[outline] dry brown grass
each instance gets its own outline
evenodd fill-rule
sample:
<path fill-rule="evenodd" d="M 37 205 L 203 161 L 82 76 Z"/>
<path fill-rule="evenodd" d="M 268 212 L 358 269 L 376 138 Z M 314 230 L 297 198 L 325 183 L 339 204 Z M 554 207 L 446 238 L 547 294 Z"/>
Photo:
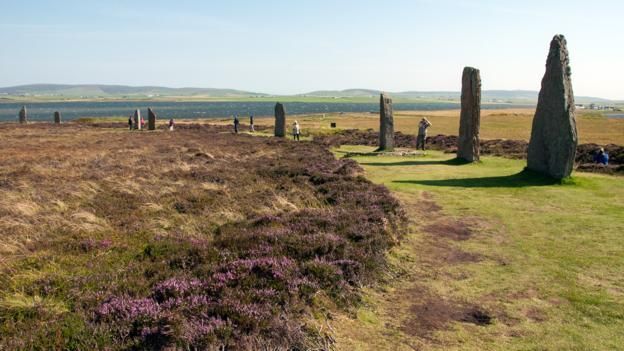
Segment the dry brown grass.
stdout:
<path fill-rule="evenodd" d="M 270 149 L 248 152 L 215 140 L 210 146 L 197 131 L 182 130 L 170 133 L 160 131 L 153 133 L 129 133 L 125 130 L 106 130 L 74 125 L 59 127 L 42 124 L 24 128 L 13 125 L 0 125 L 0 187 L 0 256 L 5 261 L 10 257 L 29 253 L 28 245 L 60 229 L 76 234 L 83 232 L 105 231 L 119 225 L 123 219 L 102 216 L 110 210 L 100 206 L 119 207 L 119 216 L 124 215 L 123 210 L 131 211 L 134 216 L 145 217 L 141 222 L 144 230 L 164 233 L 183 224 L 186 233 L 196 234 L 205 229 L 196 223 L 191 216 L 161 218 L 154 216 L 162 212 L 162 205 L 156 201 L 166 195 L 192 193 L 198 177 L 212 169 L 222 169 L 223 179 L 202 179 L 202 192 L 223 194 L 223 199 L 227 198 L 231 189 L 222 180 L 236 175 L 227 173 L 228 161 L 242 161 L 272 153 Z M 206 211 L 203 215 L 216 225 L 241 217 L 245 208 L 230 208 L 225 201 L 216 211 Z M 291 208 L 297 205 L 275 194 L 273 199 L 253 206 L 253 212 L 268 213 L 279 208 Z M 272 192 L 271 184 L 256 184 L 252 190 Z M 245 196 L 244 184 L 237 184 L 236 197 Z M 309 194 L 301 194 L 297 197 L 302 205 Z M 176 181 L 164 176 L 175 174 Z M 132 204 L 132 200 L 141 198 L 140 203 Z M 113 192 L 113 198 L 102 196 Z"/>
<path fill-rule="evenodd" d="M 528 140 L 530 136 L 534 110 L 528 109 L 508 109 L 504 110 L 482 110 L 481 138 L 486 139 L 505 139 Z M 434 125 L 430 130 L 430 135 L 442 134 L 449 135 L 458 135 L 460 110 L 449 110 L 447 111 L 395 111 L 395 130 L 410 134 L 417 134 L 419 119 L 426 116 Z M 580 143 L 613 144 L 624 145 L 624 119 L 612 119 L 602 118 L 585 111 L 578 111 L 578 127 L 580 139 Z M 295 120 L 299 121 L 304 131 L 312 129 L 330 132 L 330 122 L 337 122 L 339 129 L 379 129 L 378 115 L 367 113 L 347 113 L 345 114 L 329 114 L 324 117 L 316 115 L 288 116 L 288 126 Z M 273 118 L 258 118 L 256 124 L 266 126 L 273 126 Z M 228 124 L 229 120 L 221 120 L 220 124 Z"/>

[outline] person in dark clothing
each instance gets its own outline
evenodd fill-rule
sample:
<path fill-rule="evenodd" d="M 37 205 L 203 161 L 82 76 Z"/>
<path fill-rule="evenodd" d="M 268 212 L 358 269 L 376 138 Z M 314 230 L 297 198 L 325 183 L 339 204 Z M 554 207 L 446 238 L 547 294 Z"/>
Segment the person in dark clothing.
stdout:
<path fill-rule="evenodd" d="M 238 115 L 235 115 L 234 118 L 234 131 L 237 135 L 239 131 L 240 120 L 239 122 Z"/>
<path fill-rule="evenodd" d="M 608 153 L 603 149 L 605 148 L 600 148 L 594 156 L 594 162 L 599 164 L 608 165 L 609 161 L 609 157 Z"/>
<path fill-rule="evenodd" d="M 249 120 L 250 125 L 249 129 L 250 127 L 250 132 L 255 132 L 254 121 L 254 116 L 252 115 L 250 115 Z"/>
<path fill-rule="evenodd" d="M 131 115 L 128 120 L 129 131 L 130 130 L 134 129 L 133 128 L 133 118 Z"/>
<path fill-rule="evenodd" d="M 432 126 L 431 122 L 426 118 L 422 118 L 422 119 L 419 124 L 418 134 L 416 144 L 416 149 L 420 149 L 425 150 L 425 144 L 427 136 L 427 132 L 428 128 Z"/>

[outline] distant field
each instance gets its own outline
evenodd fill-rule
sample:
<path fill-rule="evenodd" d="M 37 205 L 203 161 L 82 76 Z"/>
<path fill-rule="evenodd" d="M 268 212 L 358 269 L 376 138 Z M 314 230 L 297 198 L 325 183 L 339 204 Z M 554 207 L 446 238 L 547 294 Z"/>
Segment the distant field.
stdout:
<path fill-rule="evenodd" d="M 485 139 L 508 139 L 529 140 L 534 111 L 530 109 L 507 109 L 503 110 L 482 110 L 481 137 Z M 580 139 L 580 143 L 615 144 L 624 145 L 624 119 L 606 118 L 600 114 L 589 112 L 579 112 L 577 121 Z M 426 116 L 433 124 L 428 135 L 444 134 L 449 135 L 457 135 L 459 126 L 459 110 L 450 110 L 448 111 L 431 111 L 395 112 L 395 130 L 411 134 L 416 134 L 419 120 Z M 288 121 L 289 125 L 296 119 L 301 123 L 303 129 L 311 129 L 321 132 L 331 132 L 330 123 L 335 121 L 340 129 L 366 129 L 371 128 L 377 130 L 379 126 L 379 118 L 377 114 L 363 113 L 349 113 L 345 114 L 310 115 L 302 116 L 291 116 Z M 273 125 L 273 118 L 257 119 L 257 124 L 266 125 Z"/>
<path fill-rule="evenodd" d="M 317 102 L 330 103 L 334 102 L 347 103 L 376 103 L 380 99 L 377 97 L 330 97 L 308 96 L 248 96 L 220 97 L 203 95 L 185 96 L 172 96 L 154 97 L 137 95 L 125 97 L 104 97 L 98 98 L 94 97 L 82 98 L 78 97 L 46 96 L 16 96 L 6 95 L 0 97 L 0 103 L 4 102 L 8 103 L 21 102 L 35 103 L 42 102 L 85 102 L 134 101 L 175 102 L 273 102 L 278 101 L 286 103 L 289 102 Z M 423 102 L 427 103 L 446 102 L 457 103 L 457 100 L 426 98 L 395 98 L 394 103 L 409 102 Z"/>

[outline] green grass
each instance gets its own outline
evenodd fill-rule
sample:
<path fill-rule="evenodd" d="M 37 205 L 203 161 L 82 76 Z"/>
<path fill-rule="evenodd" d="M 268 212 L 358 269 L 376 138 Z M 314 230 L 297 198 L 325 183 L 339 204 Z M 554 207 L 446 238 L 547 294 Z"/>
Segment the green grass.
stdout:
<path fill-rule="evenodd" d="M 552 350 L 615 350 L 624 345 L 624 269 L 624 178 L 578 173 L 563 183 L 522 171 L 526 162 L 486 156 L 481 163 L 460 165 L 452 160 L 452 156 L 430 151 L 426 157 L 360 157 L 354 158 L 366 169 L 367 177 L 390 188 L 405 202 L 416 225 L 403 246 L 391 255 L 392 263 L 406 270 L 410 280 L 381 287 L 388 293 L 370 292 L 370 302 L 356 315 L 365 317 L 373 311 L 381 316 L 376 324 L 365 318 L 338 323 L 338 340 L 349 349 L 373 349 L 361 340 L 370 337 L 376 348 L 392 350 L 407 349 L 406 345 L 421 345 L 423 349 Z M 415 296 L 401 296 L 415 283 L 425 285 L 440 298 L 474 302 L 494 312 L 494 325 L 483 327 L 454 322 L 449 330 L 439 330 L 434 335 L 435 341 L 423 340 L 398 331 L 392 325 L 410 318 L 408 308 L 393 314 L 393 301 L 410 300 Z M 453 247 L 485 257 L 481 262 L 456 265 L 439 263 L 439 267 L 423 267 L 427 253 L 430 234 L 425 234 L 419 224 L 427 221 L 426 215 L 416 211 L 423 192 L 433 194 L 434 201 L 443 208 L 443 218 L 449 221 L 459 218 L 468 218 L 479 223 L 471 240 L 450 243 Z M 335 152 L 339 155 L 373 150 L 365 147 L 344 147 Z"/>

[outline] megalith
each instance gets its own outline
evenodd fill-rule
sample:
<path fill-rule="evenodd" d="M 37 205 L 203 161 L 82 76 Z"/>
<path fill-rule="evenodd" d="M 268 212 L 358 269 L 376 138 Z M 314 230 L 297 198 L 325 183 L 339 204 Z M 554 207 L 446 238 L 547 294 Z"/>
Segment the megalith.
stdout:
<path fill-rule="evenodd" d="M 154 111 L 150 108 L 148 108 L 148 130 L 153 131 L 156 129 L 156 121 L 157 117 Z"/>
<path fill-rule="evenodd" d="M 286 131 L 286 113 L 283 104 L 279 103 L 278 102 L 275 106 L 275 136 L 278 137 L 285 137 Z"/>
<path fill-rule="evenodd" d="M 387 97 L 383 92 L 380 97 L 380 122 L 379 145 L 378 151 L 394 151 L 394 126 L 393 115 L 392 98 Z"/>
<path fill-rule="evenodd" d="M 560 179 L 570 176 L 573 168 L 578 140 L 575 113 L 575 105 L 566 39 L 563 35 L 556 35 L 552 40 L 546 66 L 546 71 L 542 81 L 537 107 L 533 122 L 530 142 L 528 147 L 527 168 L 547 175 L 556 179 Z"/>
<path fill-rule="evenodd" d="M 139 109 L 136 109 L 133 115 L 134 129 L 140 130 L 142 129 L 141 120 L 141 113 Z"/>
<path fill-rule="evenodd" d="M 481 101 L 481 85 L 480 70 L 470 67 L 465 67 L 463 71 L 462 80 L 461 107 L 457 157 L 469 162 L 479 161 L 480 157 L 480 144 L 479 135 L 480 123 Z"/>
<path fill-rule="evenodd" d="M 61 113 L 58 111 L 57 110 L 54 114 L 54 123 L 56 124 L 60 124 L 61 122 Z"/>
<path fill-rule="evenodd" d="M 22 107 L 19 113 L 19 122 L 20 124 L 24 124 L 27 123 L 27 111 L 25 106 L 22 106 Z"/>

